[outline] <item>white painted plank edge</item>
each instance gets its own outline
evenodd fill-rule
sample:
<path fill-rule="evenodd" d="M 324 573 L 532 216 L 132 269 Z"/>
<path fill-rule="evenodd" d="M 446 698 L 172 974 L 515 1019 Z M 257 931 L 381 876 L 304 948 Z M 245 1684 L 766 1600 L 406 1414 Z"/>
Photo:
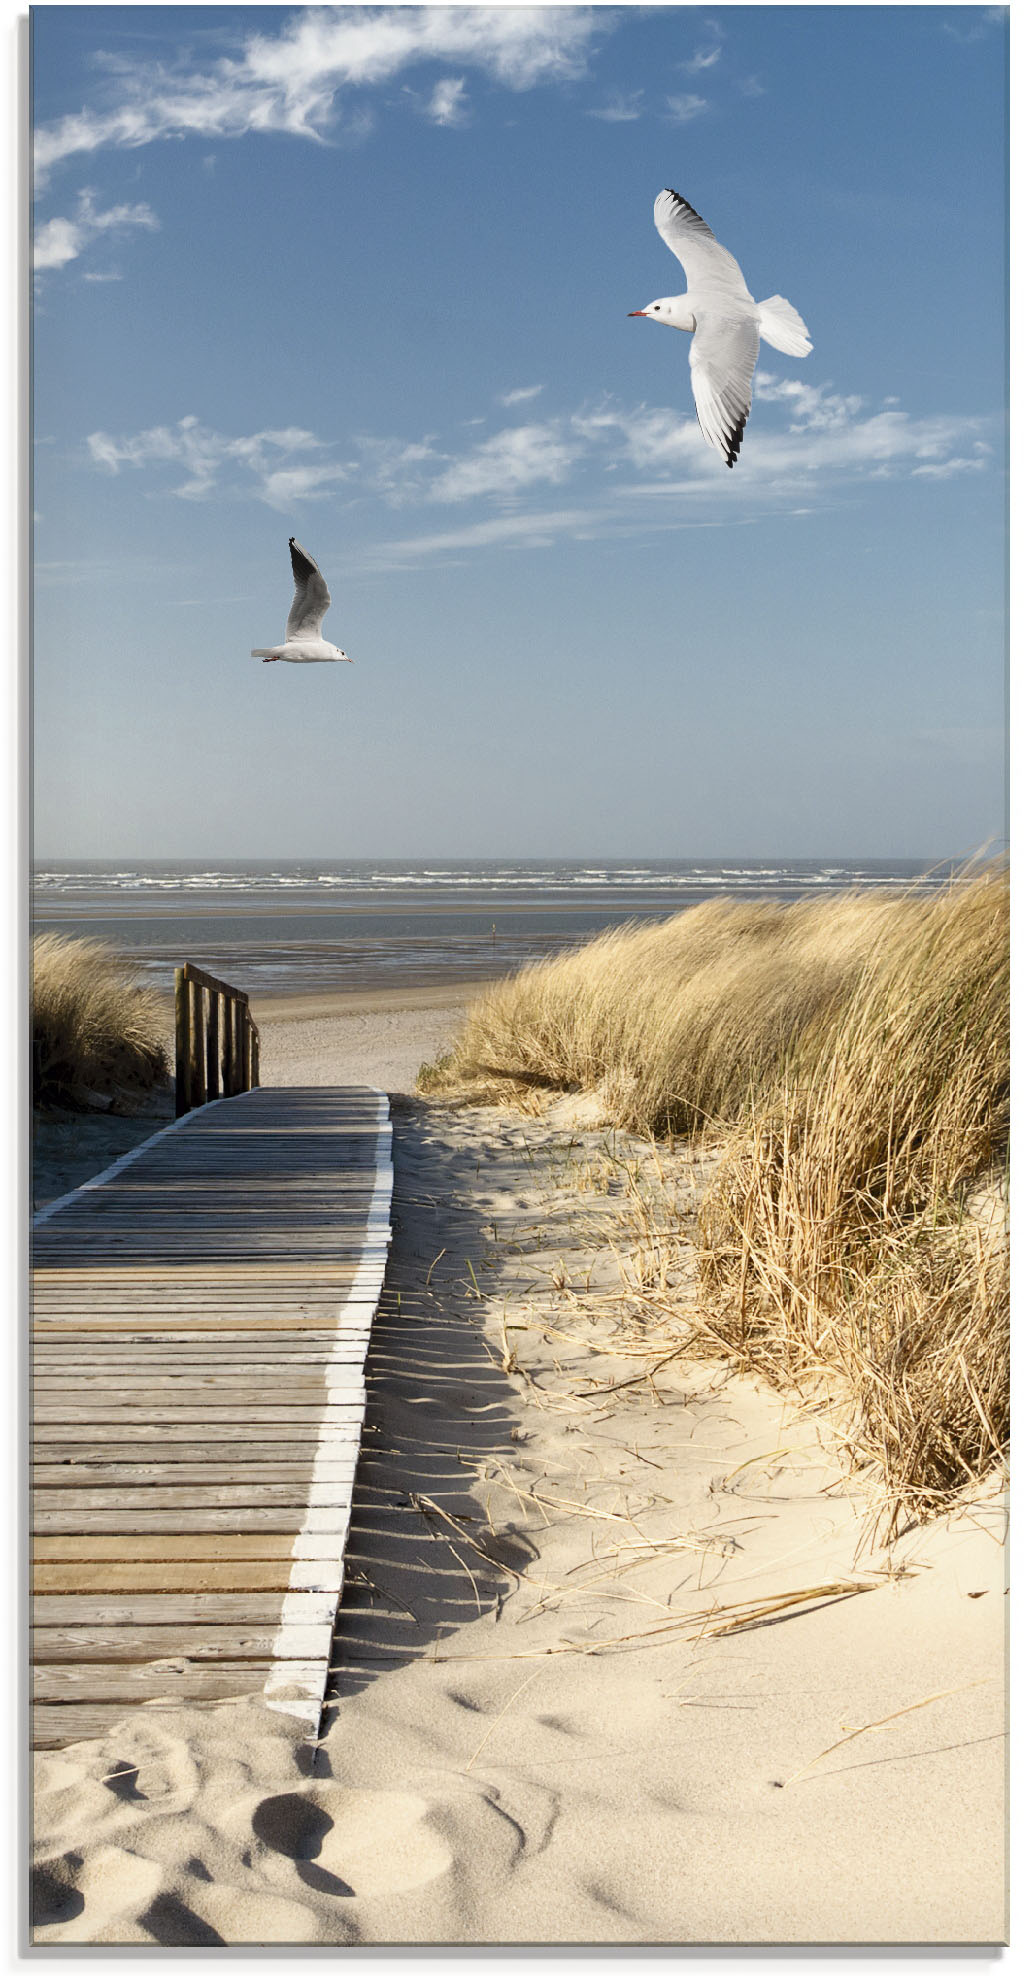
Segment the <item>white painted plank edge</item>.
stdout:
<path fill-rule="evenodd" d="M 147 1151 L 153 1144 L 183 1127 L 194 1114 L 187 1112 L 139 1143 L 101 1172 L 62 1196 L 48 1203 L 34 1214 L 31 1225 L 34 1229 L 80 1198 L 82 1194 L 100 1187 Z M 212 1106 L 231 1101 L 224 1098 L 209 1101 Z"/>
<path fill-rule="evenodd" d="M 364 1309 L 367 1321 L 367 1339 L 380 1296 L 391 1235 L 391 1205 L 394 1177 L 393 1132 L 387 1095 L 376 1090 L 378 1130 L 374 1153 L 376 1178 L 367 1218 L 367 1228 L 387 1237 L 374 1243 L 372 1255 L 365 1254 L 337 1316 L 351 1318 L 356 1303 Z M 308 1696 L 294 1691 L 279 1677 L 288 1664 L 292 1629 L 286 1617 L 289 1594 L 284 1595 L 282 1621 L 272 1648 L 273 1665 L 263 1692 L 268 1707 L 308 1722 L 310 1742 L 317 1740 L 330 1665 L 333 1625 L 325 1647 L 315 1714 L 310 1709 Z M 306 1518 L 294 1546 L 288 1593 L 299 1593 L 307 1581 L 309 1546 L 324 1534 L 323 1518 L 337 1513 L 320 1506 L 328 1467 L 335 1459 L 329 1441 L 322 1433 L 314 1457 Z M 346 1528 L 337 1550 L 338 1605 L 344 1584 L 344 1553 L 351 1513 L 351 1502 Z M 330 1416 L 325 1408 L 325 1426 Z"/>

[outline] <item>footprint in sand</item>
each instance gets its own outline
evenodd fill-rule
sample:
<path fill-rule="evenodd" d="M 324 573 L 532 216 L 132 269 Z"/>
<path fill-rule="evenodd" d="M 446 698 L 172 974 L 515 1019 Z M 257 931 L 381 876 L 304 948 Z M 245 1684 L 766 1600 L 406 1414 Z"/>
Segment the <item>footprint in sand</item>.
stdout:
<path fill-rule="evenodd" d="M 430 1808 L 425 1800 L 411 1793 L 346 1789 L 343 1785 L 318 1782 L 260 1801 L 251 1812 L 252 1832 L 265 1848 L 291 1863 L 301 1880 L 313 1890 L 344 1898 L 370 1898 L 377 1895 L 407 1891 L 423 1885 L 445 1872 L 452 1862 L 449 1849 L 424 1821 Z"/>
<path fill-rule="evenodd" d="M 110 1797 L 93 1773 L 98 1769 L 95 1761 L 89 1764 L 68 1758 L 62 1753 L 40 1753 L 35 1757 L 33 1797 L 36 1831 L 46 1834 L 46 1843 L 55 1853 L 64 1850 L 72 1852 L 79 1841 L 92 1837 L 106 1822 L 113 1807 Z"/>
<path fill-rule="evenodd" d="M 140 1924 L 157 1943 L 168 1946 L 203 1947 L 224 1945 L 225 1937 L 176 1894 L 168 1889 L 159 1893 L 139 1919 Z"/>
<path fill-rule="evenodd" d="M 139 1930 L 139 1918 L 157 1896 L 164 1871 L 158 1863 L 112 1845 L 98 1846 L 84 1863 L 81 1855 L 70 1851 L 59 1858 L 38 1862 L 33 1878 L 33 1942 L 38 1946 L 55 1942 L 91 1942 L 151 1939 Z"/>
<path fill-rule="evenodd" d="M 103 1784 L 120 1802 L 163 1815 L 181 1812 L 194 1803 L 199 1787 L 198 1770 L 183 1739 L 159 1729 L 156 1723 L 132 1722 L 126 1734 L 110 1738 L 104 1748 Z"/>
<path fill-rule="evenodd" d="M 252 1827 L 255 1836 L 274 1851 L 291 1860 L 300 1879 L 314 1890 L 342 1897 L 352 1897 L 353 1889 L 344 1879 L 317 1862 L 325 1840 L 333 1828 L 333 1820 L 309 1794 L 291 1792 L 263 1799 L 253 1814 Z"/>
<path fill-rule="evenodd" d="M 317 1940 L 321 1935 L 320 1919 L 313 1908 L 283 1897 L 218 1883 L 204 1888 L 194 1905 L 200 1917 L 212 1930 L 222 1942 L 234 1944 L 301 1944 Z M 330 1942 L 340 1946 L 349 1937 L 332 1917 Z"/>
<path fill-rule="evenodd" d="M 74 1852 L 38 1864 L 33 1868 L 31 1878 L 31 1924 L 34 1929 L 57 1926 L 73 1919 L 84 1910 L 85 1899 L 76 1882 L 83 1863 L 82 1856 Z"/>
<path fill-rule="evenodd" d="M 46 1831 L 52 1847 L 73 1848 L 87 1839 L 90 1848 L 102 1834 L 112 1839 L 141 1817 L 182 1812 L 193 1804 L 199 1789 L 198 1771 L 183 1740 L 144 1720 L 117 1726 L 105 1739 L 81 1746 L 74 1759 L 59 1753 L 37 1758 L 34 1771 L 37 1829 Z"/>

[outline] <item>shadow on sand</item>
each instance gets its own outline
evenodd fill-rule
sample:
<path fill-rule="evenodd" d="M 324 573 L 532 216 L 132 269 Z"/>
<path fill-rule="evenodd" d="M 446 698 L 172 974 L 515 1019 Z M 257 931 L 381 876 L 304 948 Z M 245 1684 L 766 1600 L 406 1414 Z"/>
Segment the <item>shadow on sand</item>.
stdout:
<path fill-rule="evenodd" d="M 331 1706 L 358 1692 L 387 1669 L 428 1654 L 453 1630 L 496 1608 L 534 1554 L 521 1534 L 503 1528 L 496 1509 L 491 1523 L 470 1488 L 484 1463 L 507 1456 L 521 1416 L 517 1393 L 484 1340 L 476 1281 L 486 1284 L 486 1233 L 452 1145 L 434 1129 L 431 1104 L 406 1097 L 393 1099 L 395 1184 L 392 1247 L 366 1365 L 368 1397 L 363 1443 L 354 1491 L 344 1590 L 336 1627 L 324 1730 L 332 1723 Z"/>

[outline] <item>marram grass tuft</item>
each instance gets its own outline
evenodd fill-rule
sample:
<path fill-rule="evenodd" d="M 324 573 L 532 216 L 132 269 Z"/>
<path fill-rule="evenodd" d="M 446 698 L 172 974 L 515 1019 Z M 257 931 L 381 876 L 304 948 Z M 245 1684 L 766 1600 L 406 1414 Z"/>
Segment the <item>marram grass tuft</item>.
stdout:
<path fill-rule="evenodd" d="M 1008 1131 L 1008 874 L 995 863 L 934 891 L 832 895 L 793 905 L 719 900 L 656 924 L 614 929 L 554 962 L 536 964 L 496 986 L 472 1005 L 452 1054 L 424 1073 L 420 1088 L 453 1098 L 534 1100 L 544 1090 L 594 1090 L 617 1125 L 642 1133 L 712 1136 L 722 1153 L 701 1209 L 701 1284 L 710 1340 L 779 1383 L 823 1377 L 847 1407 L 851 1456 L 883 1474 L 894 1512 L 927 1510 L 1003 1461 L 1007 1440 L 1008 1290 L 1004 1173 Z"/>
<path fill-rule="evenodd" d="M 82 1106 L 92 1095 L 143 1094 L 165 1083 L 170 1075 L 168 1054 L 162 1038 L 163 1020 L 159 999 L 152 989 L 138 986 L 131 966 L 101 941 L 48 934 L 36 936 L 32 949 L 33 1103 L 38 1106 Z"/>

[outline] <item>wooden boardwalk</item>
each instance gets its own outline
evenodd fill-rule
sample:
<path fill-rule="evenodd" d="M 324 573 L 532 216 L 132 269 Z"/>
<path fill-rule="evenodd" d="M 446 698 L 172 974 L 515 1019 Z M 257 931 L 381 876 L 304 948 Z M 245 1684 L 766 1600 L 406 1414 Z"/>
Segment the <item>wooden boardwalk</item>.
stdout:
<path fill-rule="evenodd" d="M 190 1703 L 255 1693 L 318 1729 L 338 1599 L 365 1400 L 363 1365 L 390 1240 L 391 1157 L 387 1099 L 372 1089 L 263 1088 L 186 1114 L 89 1184 L 40 1212 L 33 1230 L 33 1740 L 41 1748 L 101 1734 L 132 1705 L 156 1699 Z"/>

